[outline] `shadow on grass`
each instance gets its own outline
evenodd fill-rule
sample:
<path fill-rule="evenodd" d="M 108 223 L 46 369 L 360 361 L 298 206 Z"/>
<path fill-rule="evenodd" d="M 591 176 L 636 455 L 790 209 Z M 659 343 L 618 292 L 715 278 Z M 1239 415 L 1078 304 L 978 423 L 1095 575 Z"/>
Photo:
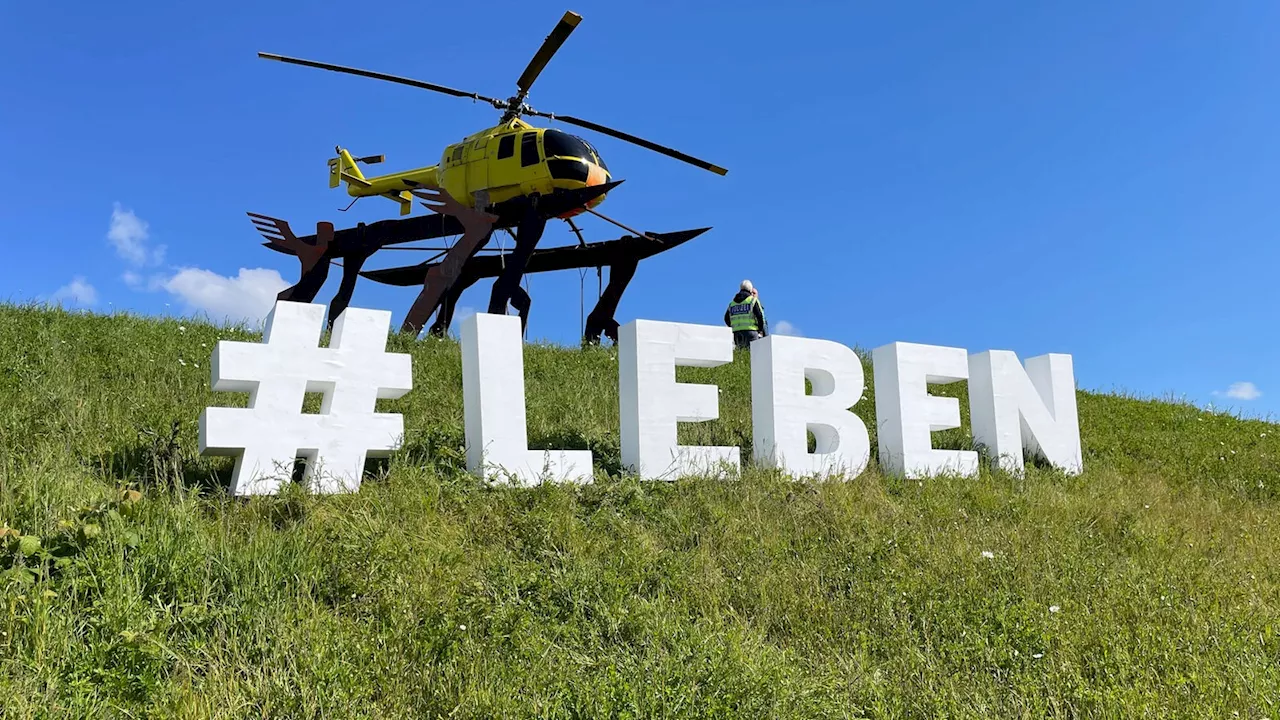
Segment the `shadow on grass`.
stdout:
<path fill-rule="evenodd" d="M 611 476 L 617 476 L 623 473 L 619 440 L 615 437 L 588 436 L 572 430 L 564 430 L 559 432 L 547 433 L 531 438 L 527 446 L 533 451 L 560 450 L 590 450 L 597 468 Z"/>
<path fill-rule="evenodd" d="M 136 442 L 110 453 L 101 464 L 102 474 L 118 482 L 135 485 L 144 490 L 157 490 L 175 487 L 182 487 L 203 492 L 225 492 L 228 488 L 234 460 L 230 458 L 204 458 L 183 447 L 179 437 L 181 423 L 175 421 L 168 429 L 160 431 L 153 428 L 140 428 Z"/>
<path fill-rule="evenodd" d="M 181 432 L 181 423 L 175 422 L 166 429 L 143 428 L 138 431 L 135 441 L 114 451 L 100 461 L 100 473 L 114 482 L 135 486 L 142 490 L 165 490 L 179 487 L 202 494 L 229 496 L 234 457 L 202 457 Z M 427 470 L 443 478 L 468 476 L 464 434 L 454 431 L 434 429 L 411 434 L 402 448 L 388 458 L 368 458 L 361 484 L 385 481 L 394 466 L 409 467 Z M 570 430 L 533 435 L 527 444 L 531 450 L 590 450 L 598 473 L 619 479 L 628 474 L 622 465 L 619 438 L 615 435 L 589 435 Z M 736 445 L 742 449 L 744 465 L 751 463 L 750 437 L 737 428 L 720 428 L 714 438 L 682 439 L 683 443 Z M 301 483 L 305 465 L 300 458 L 293 468 L 292 483 Z M 877 453 L 873 445 L 871 452 L 873 462 Z"/>

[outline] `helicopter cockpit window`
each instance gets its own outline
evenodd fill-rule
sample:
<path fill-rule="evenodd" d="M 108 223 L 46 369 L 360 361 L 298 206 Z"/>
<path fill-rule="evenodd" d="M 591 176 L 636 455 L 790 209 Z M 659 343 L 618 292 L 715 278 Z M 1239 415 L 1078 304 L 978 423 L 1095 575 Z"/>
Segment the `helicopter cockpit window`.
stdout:
<path fill-rule="evenodd" d="M 594 158 L 588 146 L 580 139 L 567 133 L 552 129 L 544 131 L 544 151 L 546 157 L 551 158 L 556 156 L 578 158 L 590 161 Z"/>
<path fill-rule="evenodd" d="M 589 178 L 588 166 L 582 162 L 577 160 L 561 158 L 551 158 L 547 162 L 551 177 L 555 179 L 573 180 L 585 183 Z"/>
<path fill-rule="evenodd" d="M 497 155 L 497 159 L 504 159 L 512 156 L 514 152 L 515 134 L 508 134 L 500 138 Z"/>
<path fill-rule="evenodd" d="M 594 157 L 594 162 L 607 172 L 608 172 L 607 166 L 598 152 L 594 147 L 594 146 L 584 139 L 580 139 L 583 143 L 591 152 Z"/>
<path fill-rule="evenodd" d="M 540 161 L 537 144 L 537 132 L 525 132 L 521 138 L 521 166 L 525 167 L 537 164 Z"/>

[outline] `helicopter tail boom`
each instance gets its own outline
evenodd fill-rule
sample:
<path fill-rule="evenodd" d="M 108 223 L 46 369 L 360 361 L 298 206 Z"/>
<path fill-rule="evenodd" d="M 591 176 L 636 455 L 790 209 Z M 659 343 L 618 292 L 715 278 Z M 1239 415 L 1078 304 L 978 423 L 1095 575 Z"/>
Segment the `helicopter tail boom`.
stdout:
<path fill-rule="evenodd" d="M 380 163 L 386 158 L 382 155 L 355 158 L 346 149 L 336 147 L 337 156 L 329 159 L 329 188 L 335 188 L 346 182 L 348 194 L 354 198 L 380 196 L 399 203 L 401 216 L 411 213 L 413 197 L 406 188 L 406 179 L 419 183 L 434 183 L 436 174 L 434 166 L 393 174 L 366 178 L 359 168 L 359 164 L 371 164 Z"/>

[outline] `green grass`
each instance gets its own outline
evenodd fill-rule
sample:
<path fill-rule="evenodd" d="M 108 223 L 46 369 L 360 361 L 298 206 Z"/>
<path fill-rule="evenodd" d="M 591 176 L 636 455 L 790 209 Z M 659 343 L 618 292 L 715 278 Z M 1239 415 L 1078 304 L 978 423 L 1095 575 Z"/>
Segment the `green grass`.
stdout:
<path fill-rule="evenodd" d="M 350 496 L 315 497 L 294 488 L 275 498 L 231 499 L 224 492 L 231 460 L 196 455 L 196 419 L 203 406 L 244 404 L 244 396 L 210 392 L 208 360 L 217 339 L 253 339 L 252 333 L 196 323 L 0 306 L 0 526 L 14 529 L 0 544 L 0 717 L 419 717 L 1134 718 L 1280 718 L 1280 427 L 1181 405 L 1081 392 L 1078 397 L 1086 473 L 1076 478 L 1032 465 L 1023 480 L 985 470 L 979 479 L 894 480 L 871 468 L 849 482 L 799 483 L 751 470 L 743 478 L 644 483 L 618 476 L 617 357 L 608 347 L 582 351 L 532 345 L 525 352 L 531 445 L 593 449 L 600 469 L 595 484 L 492 489 L 464 473 L 460 355 L 453 341 L 392 339 L 391 347 L 414 355 L 414 391 L 379 407 L 405 414 L 407 445 Z M 720 383 L 722 420 L 680 430 L 684 441 L 750 446 L 749 361 L 744 355 L 729 367 L 680 370 L 680 379 Z M 936 435 L 939 446 L 964 447 L 968 426 Z M 874 407 L 869 389 L 857 409 L 874 435 Z"/>

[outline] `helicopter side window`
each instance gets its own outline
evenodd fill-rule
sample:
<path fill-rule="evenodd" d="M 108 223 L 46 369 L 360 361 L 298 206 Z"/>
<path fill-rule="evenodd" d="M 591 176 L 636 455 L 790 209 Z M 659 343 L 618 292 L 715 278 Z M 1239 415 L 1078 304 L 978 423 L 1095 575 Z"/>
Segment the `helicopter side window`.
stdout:
<path fill-rule="evenodd" d="M 500 138 L 497 155 L 497 159 L 504 159 L 512 156 L 514 152 L 515 138 L 515 134 L 508 134 Z"/>
<path fill-rule="evenodd" d="M 540 159 L 537 144 L 537 132 L 525 132 L 521 138 L 521 166 L 525 167 L 537 164 Z"/>

